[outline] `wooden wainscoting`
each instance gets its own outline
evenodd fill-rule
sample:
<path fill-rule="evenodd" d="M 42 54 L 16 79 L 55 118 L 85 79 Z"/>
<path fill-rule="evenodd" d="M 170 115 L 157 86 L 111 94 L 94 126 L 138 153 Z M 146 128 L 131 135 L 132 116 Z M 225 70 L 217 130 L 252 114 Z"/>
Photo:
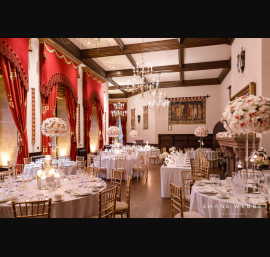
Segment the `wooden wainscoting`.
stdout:
<path fill-rule="evenodd" d="M 158 136 L 159 140 L 158 142 L 159 144 L 159 148 L 162 149 L 162 147 L 166 147 L 167 152 L 168 152 L 170 147 L 174 146 L 175 147 L 179 150 L 180 147 L 183 151 L 184 148 L 192 148 L 196 149 L 200 147 L 200 143 L 197 141 L 200 139 L 193 134 L 159 134 Z M 209 134 L 208 136 L 203 139 L 204 144 L 204 148 L 212 148 L 213 146 L 213 134 Z"/>

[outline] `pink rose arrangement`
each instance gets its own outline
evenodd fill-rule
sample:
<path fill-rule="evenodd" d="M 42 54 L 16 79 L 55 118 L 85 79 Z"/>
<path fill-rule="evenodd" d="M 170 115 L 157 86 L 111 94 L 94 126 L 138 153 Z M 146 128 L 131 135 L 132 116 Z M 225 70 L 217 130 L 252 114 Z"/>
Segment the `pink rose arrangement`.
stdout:
<path fill-rule="evenodd" d="M 216 134 L 216 138 L 233 138 L 239 136 L 237 134 L 230 132 L 220 132 Z"/>
<path fill-rule="evenodd" d="M 111 126 L 111 128 L 110 126 L 107 132 L 109 137 L 119 137 L 121 133 L 120 132 L 119 128 L 115 126 Z"/>
<path fill-rule="evenodd" d="M 246 134 L 252 132 L 259 133 L 266 132 L 270 131 L 270 98 L 259 96 L 250 95 L 248 96 L 243 96 L 236 99 L 228 103 L 224 111 L 223 116 L 221 120 L 226 130 L 239 134 Z"/>
<path fill-rule="evenodd" d="M 200 126 L 195 129 L 195 133 L 194 133 L 196 137 L 204 137 L 208 136 L 209 132 L 208 131 L 205 127 Z"/>
<path fill-rule="evenodd" d="M 49 118 L 44 121 L 43 122 L 41 128 L 42 133 L 43 135 L 51 137 L 52 136 L 62 136 L 66 134 L 67 132 L 67 124 L 60 118 L 55 117 L 53 118 Z"/>

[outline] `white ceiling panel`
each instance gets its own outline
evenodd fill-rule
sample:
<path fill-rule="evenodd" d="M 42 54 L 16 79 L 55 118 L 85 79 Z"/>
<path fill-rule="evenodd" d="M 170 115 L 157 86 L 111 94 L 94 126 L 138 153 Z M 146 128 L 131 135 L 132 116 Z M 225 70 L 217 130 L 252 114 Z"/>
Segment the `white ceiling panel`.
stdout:
<path fill-rule="evenodd" d="M 180 79 L 180 73 L 178 72 L 173 72 L 171 73 L 161 73 L 160 78 L 160 82 L 171 81 L 179 81 Z M 149 82 L 153 82 L 153 77 L 155 80 L 155 81 L 159 80 L 159 75 L 157 74 L 152 74 L 150 75 L 146 75 L 146 77 Z"/>
<path fill-rule="evenodd" d="M 213 61 L 225 60 L 229 60 L 231 55 L 231 46 L 227 45 L 216 45 L 214 46 L 197 47 L 191 48 L 186 48 L 184 51 L 184 62 L 185 64 L 190 63 L 204 62 Z"/>
<path fill-rule="evenodd" d="M 218 78 L 220 74 L 222 71 L 222 69 L 216 69 L 212 70 L 208 70 L 192 71 L 186 71 L 184 74 L 184 79 L 187 80 L 201 79 Z"/>
<path fill-rule="evenodd" d="M 115 90 L 109 90 L 109 94 L 122 94 L 124 93 L 120 90 L 119 89 Z"/>
<path fill-rule="evenodd" d="M 81 49 L 85 49 L 98 48 L 106 47 L 117 46 L 117 44 L 113 38 L 100 38 L 100 41 L 98 41 L 98 38 L 93 38 L 93 40 L 94 42 L 89 45 L 90 44 L 87 44 L 86 38 L 67 38 L 71 41 L 78 47 Z"/>
<path fill-rule="evenodd" d="M 134 78 L 134 76 L 127 76 L 125 77 L 114 77 L 112 78 L 119 86 L 124 85 L 132 85 L 134 80 L 135 85 L 136 84 L 142 84 L 144 83 L 142 79 L 138 76 L 135 77 L 135 81 Z"/>
<path fill-rule="evenodd" d="M 143 55 L 145 66 L 149 65 L 148 64 L 148 62 L 150 66 L 159 66 L 174 65 L 179 64 L 178 50 L 169 50 L 167 51 L 161 51 L 145 53 Z M 139 62 L 139 66 L 142 62 L 142 54 L 132 54 L 133 59 L 134 57 L 135 62 Z"/>
<path fill-rule="evenodd" d="M 96 58 L 93 58 L 94 61 L 106 71 L 118 70 L 127 69 L 132 69 L 133 67 L 130 62 L 126 56 L 127 55 L 119 55 L 117 56 L 112 56 Z"/>
<path fill-rule="evenodd" d="M 142 43 L 142 38 L 121 38 L 122 41 L 125 45 L 134 44 Z M 143 42 L 145 43 L 147 42 L 160 41 L 174 39 L 172 38 L 143 38 Z"/>

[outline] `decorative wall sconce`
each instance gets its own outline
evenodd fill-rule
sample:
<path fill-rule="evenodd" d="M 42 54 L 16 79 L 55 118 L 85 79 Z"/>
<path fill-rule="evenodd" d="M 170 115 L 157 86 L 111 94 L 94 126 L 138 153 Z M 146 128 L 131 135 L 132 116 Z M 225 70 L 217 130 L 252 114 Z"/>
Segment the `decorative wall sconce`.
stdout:
<path fill-rule="evenodd" d="M 141 116 L 139 114 L 138 117 L 138 123 L 140 123 Z"/>
<path fill-rule="evenodd" d="M 242 47 L 241 52 L 242 53 L 238 54 L 237 59 L 237 69 L 239 73 L 243 73 L 245 68 L 245 49 L 244 51 Z"/>

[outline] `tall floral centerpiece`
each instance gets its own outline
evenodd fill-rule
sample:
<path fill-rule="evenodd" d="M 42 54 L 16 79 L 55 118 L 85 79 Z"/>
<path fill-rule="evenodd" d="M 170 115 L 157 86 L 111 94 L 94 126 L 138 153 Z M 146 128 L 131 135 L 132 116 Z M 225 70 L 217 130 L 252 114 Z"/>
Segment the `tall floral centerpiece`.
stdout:
<path fill-rule="evenodd" d="M 118 137 L 119 137 L 121 133 L 118 127 L 114 126 L 113 126 L 109 127 L 109 128 L 107 132 L 109 137 L 113 137 L 114 139 L 114 144 L 117 144 L 118 142 Z"/>
<path fill-rule="evenodd" d="M 246 169 L 248 169 L 248 134 L 253 132 L 253 144 L 255 149 L 255 137 L 254 133 L 265 133 L 270 131 L 270 99 L 265 97 L 251 95 L 247 96 L 245 95 L 234 100 L 228 103 L 225 108 L 221 121 L 227 131 L 234 133 L 246 135 L 246 154 L 245 158 L 246 164 Z"/>
<path fill-rule="evenodd" d="M 204 144 L 203 142 L 203 138 L 208 136 L 209 132 L 205 127 L 201 126 L 200 126 L 195 129 L 195 133 L 194 133 L 196 137 L 200 137 L 200 141 L 199 139 L 200 144 L 200 148 L 202 148 Z"/>
<path fill-rule="evenodd" d="M 129 134 L 131 136 L 129 137 L 136 138 L 137 137 L 139 133 L 138 132 L 137 130 L 131 130 Z M 135 144 L 135 140 L 133 143 Z"/>
<path fill-rule="evenodd" d="M 67 132 L 67 124 L 60 118 L 55 117 L 53 118 L 49 118 L 42 122 L 41 129 L 42 134 L 48 137 L 51 137 L 52 147 L 52 155 L 55 156 L 56 156 L 56 146 L 55 137 L 65 135 Z"/>

